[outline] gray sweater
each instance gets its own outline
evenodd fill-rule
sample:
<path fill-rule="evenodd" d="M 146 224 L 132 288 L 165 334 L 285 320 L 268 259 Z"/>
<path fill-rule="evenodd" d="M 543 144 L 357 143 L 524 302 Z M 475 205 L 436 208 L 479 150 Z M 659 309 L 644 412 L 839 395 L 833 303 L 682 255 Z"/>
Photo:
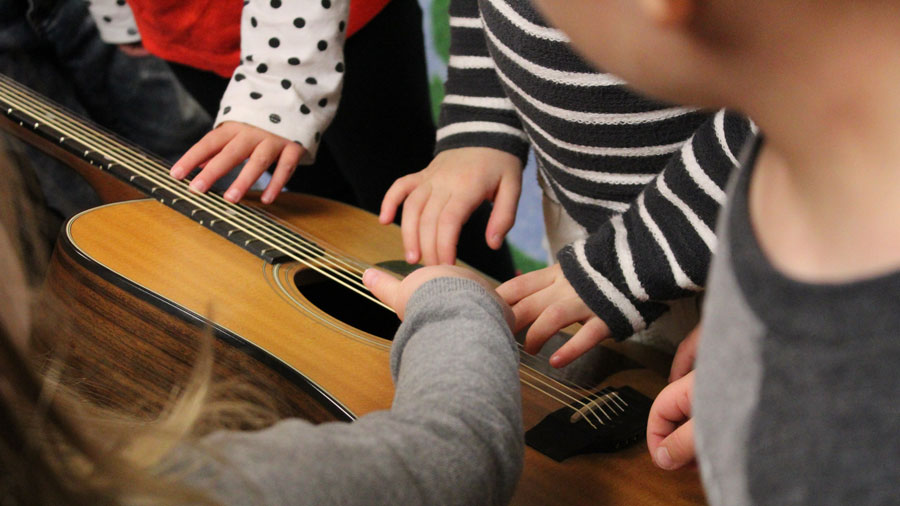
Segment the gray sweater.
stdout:
<path fill-rule="evenodd" d="M 896 374 L 900 358 L 900 272 L 844 284 L 807 284 L 784 277 L 768 262 L 754 236 L 747 207 L 747 189 L 753 162 L 738 178 L 720 227 L 720 244 L 710 277 L 702 340 L 698 357 L 694 407 L 697 452 L 707 497 L 712 505 L 867 505 L 900 503 L 900 374 Z"/>
<path fill-rule="evenodd" d="M 390 362 L 397 389 L 391 410 L 367 414 L 352 423 L 326 423 L 317 426 L 292 418 L 260 432 L 216 432 L 200 442 L 224 458 L 220 460 L 190 451 L 192 466 L 186 483 L 199 487 L 224 504 L 335 504 L 450 505 L 505 504 L 511 496 L 522 468 L 523 440 L 516 346 L 498 304 L 477 283 L 456 278 L 441 278 L 424 283 L 408 302 L 406 318 L 395 338 Z"/>

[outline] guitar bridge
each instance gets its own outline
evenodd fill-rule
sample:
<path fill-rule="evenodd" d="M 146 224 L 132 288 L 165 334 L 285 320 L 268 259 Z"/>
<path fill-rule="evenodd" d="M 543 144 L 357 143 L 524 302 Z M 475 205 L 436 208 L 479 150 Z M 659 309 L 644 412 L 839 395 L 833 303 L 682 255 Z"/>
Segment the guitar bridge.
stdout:
<path fill-rule="evenodd" d="M 558 462 L 582 454 L 615 452 L 633 444 L 645 436 L 647 422 L 652 400 L 627 386 L 616 388 L 608 387 L 550 414 L 525 434 L 525 442 L 529 446 Z"/>

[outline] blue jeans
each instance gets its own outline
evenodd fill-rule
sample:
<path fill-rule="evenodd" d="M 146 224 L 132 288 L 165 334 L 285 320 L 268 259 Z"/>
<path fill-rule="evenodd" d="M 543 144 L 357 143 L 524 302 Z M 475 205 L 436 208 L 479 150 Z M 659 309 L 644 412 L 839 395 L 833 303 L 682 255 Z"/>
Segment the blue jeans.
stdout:
<path fill-rule="evenodd" d="M 117 48 L 102 41 L 83 0 L 0 0 L 0 72 L 172 163 L 211 128 L 212 119 L 183 89 L 164 62 L 154 57 L 130 57 Z M 72 169 L 29 147 L 29 158 L 38 174 L 48 206 L 64 218 L 100 203 L 92 188 Z"/>

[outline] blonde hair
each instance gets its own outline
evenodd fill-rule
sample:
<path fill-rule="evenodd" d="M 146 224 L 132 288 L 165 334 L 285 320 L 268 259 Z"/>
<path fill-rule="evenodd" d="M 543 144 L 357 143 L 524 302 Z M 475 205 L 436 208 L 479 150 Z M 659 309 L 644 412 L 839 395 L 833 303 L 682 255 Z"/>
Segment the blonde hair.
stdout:
<path fill-rule="evenodd" d="M 72 385 L 66 385 L 60 376 L 65 357 L 38 361 L 26 348 L 31 333 L 30 304 L 47 262 L 49 247 L 37 228 L 43 219 L 34 191 L 22 191 L 29 183 L 29 169 L 22 159 L 12 160 L 0 137 L 0 280 L 0 360 L 0 504 L 214 504 L 205 494 L 178 483 L 178 477 L 167 474 L 167 459 L 177 447 L 190 444 L 194 437 L 219 428 L 255 428 L 273 423 L 275 411 L 250 387 L 234 384 L 212 384 L 212 336 L 207 333 L 190 378 L 181 393 L 174 392 L 167 408 L 154 420 L 142 420 L 102 408 L 86 401 Z"/>

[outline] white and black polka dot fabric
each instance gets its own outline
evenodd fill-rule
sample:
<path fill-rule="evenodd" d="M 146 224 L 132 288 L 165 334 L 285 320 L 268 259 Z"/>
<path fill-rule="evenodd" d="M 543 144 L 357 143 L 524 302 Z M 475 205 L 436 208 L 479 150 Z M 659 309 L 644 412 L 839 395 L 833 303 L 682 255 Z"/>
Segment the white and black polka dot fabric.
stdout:
<path fill-rule="evenodd" d="M 215 126 L 225 121 L 237 121 L 252 125 L 301 144 L 307 150 L 300 164 L 313 163 L 323 133 L 333 119 L 339 102 L 344 70 L 343 49 L 349 0 L 250 0 L 244 2 L 241 24 L 241 59 L 222 98 Z M 131 11 L 125 0 L 90 0 L 90 9 L 105 42 L 117 44 L 136 42 L 140 40 Z"/>
<path fill-rule="evenodd" d="M 241 24 L 241 64 L 237 67 L 222 99 L 215 125 L 228 121 L 238 121 L 253 125 L 299 143 L 307 149 L 301 164 L 313 163 L 321 137 L 336 112 L 343 79 L 343 49 L 349 0 L 307 0 L 301 1 L 251 0 L 244 5 Z"/>
<path fill-rule="evenodd" d="M 125 0 L 92 0 L 87 2 L 90 13 L 96 24 L 102 40 L 110 44 L 126 44 L 140 41 L 140 36 L 131 10 Z"/>

